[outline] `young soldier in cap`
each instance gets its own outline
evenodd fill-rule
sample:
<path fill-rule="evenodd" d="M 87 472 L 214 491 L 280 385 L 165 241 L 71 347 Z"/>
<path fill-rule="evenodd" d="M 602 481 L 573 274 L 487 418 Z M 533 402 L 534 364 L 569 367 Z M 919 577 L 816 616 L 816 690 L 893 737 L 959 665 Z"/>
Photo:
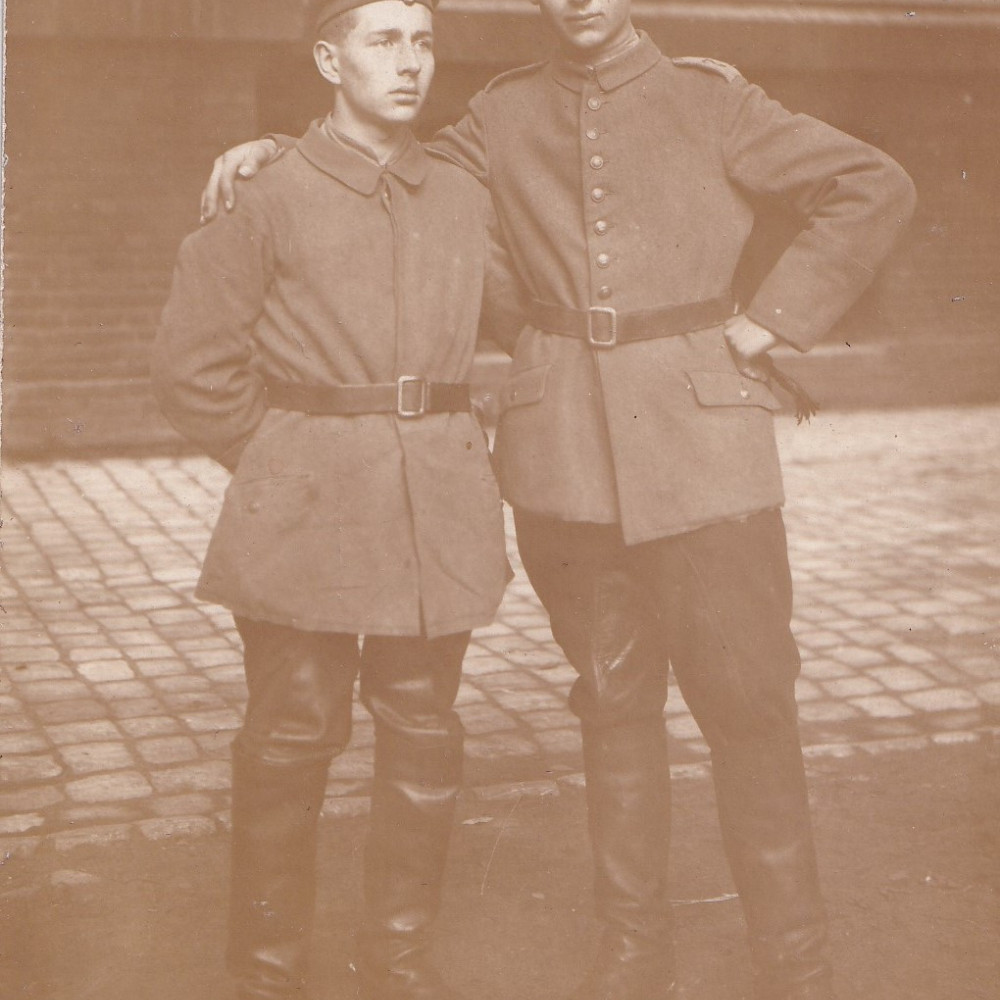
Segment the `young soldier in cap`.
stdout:
<path fill-rule="evenodd" d="M 630 0 L 534 0 L 559 45 L 551 61 L 504 74 L 473 98 L 467 115 L 430 145 L 488 184 L 527 300 L 526 326 L 517 342 L 496 445 L 504 494 L 514 507 L 520 553 L 560 645 L 579 674 L 570 703 L 581 720 L 598 909 L 604 928 L 597 961 L 577 995 L 578 1000 L 662 1000 L 675 992 L 667 876 L 669 776 L 663 714 L 669 662 L 711 750 L 723 841 L 748 922 L 757 1000 L 829 1000 L 833 995 L 794 699 L 800 659 L 790 628 L 791 587 L 780 508 L 783 496 L 774 436 L 767 350 L 781 341 L 807 351 L 865 289 L 913 210 L 913 186 L 899 166 L 879 151 L 807 116 L 790 114 L 727 65 L 704 59 L 667 59 L 630 21 Z M 731 280 L 754 219 L 747 195 L 779 198 L 801 216 L 802 227 L 744 309 L 734 315 Z M 211 215 L 219 192 L 231 203 L 235 173 L 252 174 L 276 149 L 263 141 L 238 148 L 218 161 L 203 208 Z"/>
<path fill-rule="evenodd" d="M 467 172 L 426 154 L 407 128 L 421 110 L 433 72 L 432 9 L 436 0 L 326 0 L 317 6 L 315 63 L 336 91 L 333 112 L 308 130 L 277 166 L 247 188 L 238 208 L 185 240 L 154 351 L 152 374 L 164 410 L 176 426 L 234 472 L 206 558 L 197 594 L 231 608 L 244 644 L 249 709 L 233 750 L 231 926 L 228 959 L 241 998 L 301 997 L 314 904 L 317 825 L 330 761 L 350 740 L 354 679 L 375 722 L 375 770 L 365 864 L 365 909 L 354 961 L 366 1000 L 439 1000 L 452 996 L 427 961 L 428 935 L 437 907 L 462 763 L 463 732 L 453 706 L 470 629 L 492 621 L 508 578 L 501 505 L 484 438 L 470 410 L 468 376 L 475 346 L 485 263 L 488 194 Z"/>

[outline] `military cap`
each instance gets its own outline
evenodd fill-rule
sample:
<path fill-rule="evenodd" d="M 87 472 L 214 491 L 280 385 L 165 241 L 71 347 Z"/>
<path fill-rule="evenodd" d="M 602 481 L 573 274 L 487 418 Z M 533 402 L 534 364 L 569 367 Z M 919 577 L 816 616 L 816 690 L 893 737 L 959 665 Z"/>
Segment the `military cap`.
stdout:
<path fill-rule="evenodd" d="M 378 1 L 376 0 L 316 0 L 310 5 L 316 32 L 322 31 L 331 20 L 348 11 Z M 408 5 L 421 3 L 433 11 L 439 0 L 401 0 Z"/>

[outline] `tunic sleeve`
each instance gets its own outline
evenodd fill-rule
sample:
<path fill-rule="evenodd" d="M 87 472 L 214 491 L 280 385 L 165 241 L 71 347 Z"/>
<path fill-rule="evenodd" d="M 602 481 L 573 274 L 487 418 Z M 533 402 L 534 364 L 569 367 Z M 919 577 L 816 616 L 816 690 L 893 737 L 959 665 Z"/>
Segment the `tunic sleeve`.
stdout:
<path fill-rule="evenodd" d="M 428 150 L 467 171 L 483 184 L 489 184 L 489 166 L 485 113 L 486 93 L 481 91 L 472 98 L 465 116 L 455 125 L 442 128 L 426 146 Z"/>
<path fill-rule="evenodd" d="M 487 216 L 486 235 L 487 247 L 483 302 L 479 331 L 480 337 L 491 339 L 507 353 L 513 355 L 519 335 L 525 324 L 529 296 L 517 273 L 514 263 L 501 230 L 496 212 L 491 203 Z"/>
<path fill-rule="evenodd" d="M 151 352 L 152 385 L 165 415 L 177 430 L 204 448 L 213 457 L 232 470 L 265 412 L 262 380 L 251 368 L 253 327 L 262 310 L 272 271 L 270 239 L 253 218 L 253 198 L 244 197 L 234 209 L 188 237 L 181 246 L 171 289 Z"/>
<path fill-rule="evenodd" d="M 913 184 L 900 165 L 879 150 L 811 117 L 791 113 L 741 78 L 727 85 L 730 93 L 723 124 L 723 153 L 729 178 L 746 190 L 785 201 L 804 221 L 803 227 L 763 282 L 747 310 L 747 316 L 801 350 L 806 350 L 824 335 L 863 292 L 913 214 L 915 199 Z"/>

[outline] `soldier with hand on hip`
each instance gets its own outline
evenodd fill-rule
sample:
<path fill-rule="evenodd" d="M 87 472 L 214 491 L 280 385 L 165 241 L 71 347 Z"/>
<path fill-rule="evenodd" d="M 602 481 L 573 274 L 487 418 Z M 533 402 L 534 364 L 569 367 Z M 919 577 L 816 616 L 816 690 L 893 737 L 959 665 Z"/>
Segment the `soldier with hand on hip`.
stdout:
<path fill-rule="evenodd" d="M 520 555 L 563 651 L 578 673 L 570 704 L 581 721 L 601 944 L 576 1000 L 662 1000 L 676 994 L 667 867 L 670 818 L 669 772 L 663 715 L 670 666 L 709 745 L 724 846 L 746 916 L 757 1000 L 831 1000 L 833 989 L 794 698 L 801 660 L 790 629 L 792 594 L 781 508 L 783 495 L 771 413 L 780 406 L 771 390 L 768 351 L 779 342 L 808 351 L 864 291 L 913 212 L 914 192 L 907 174 L 884 153 L 809 116 L 790 113 L 728 65 L 701 58 L 667 58 L 631 21 L 631 0 L 533 0 L 557 44 L 550 60 L 501 75 L 471 100 L 466 116 L 429 145 L 488 185 L 519 284 L 523 328 L 516 340 L 495 448 L 504 496 L 514 507 Z M 733 275 L 754 221 L 753 200 L 777 199 L 799 216 L 801 227 L 743 309 L 734 311 Z M 202 203 L 206 215 L 235 200 L 235 176 L 254 174 L 287 143 L 279 137 L 245 144 L 220 157 Z"/>
<path fill-rule="evenodd" d="M 463 729 L 453 708 L 471 628 L 491 623 L 509 578 L 501 501 L 484 436 L 470 409 L 469 389 L 488 255 L 489 195 L 466 171 L 426 153 L 408 129 L 424 103 L 434 69 L 432 0 L 321 0 L 314 9 L 315 64 L 334 90 L 333 111 L 293 144 L 281 162 L 245 188 L 237 208 L 185 239 L 154 349 L 151 374 L 164 411 L 176 427 L 234 472 L 207 554 L 197 594 L 231 609 L 244 644 L 249 703 L 233 750 L 232 873 L 228 961 L 240 1000 L 302 998 L 315 895 L 317 828 L 330 763 L 349 743 L 355 679 L 375 724 L 375 767 L 364 871 L 365 907 L 353 959 L 363 1000 L 441 1000 L 452 995 L 427 958 L 462 771 Z"/>

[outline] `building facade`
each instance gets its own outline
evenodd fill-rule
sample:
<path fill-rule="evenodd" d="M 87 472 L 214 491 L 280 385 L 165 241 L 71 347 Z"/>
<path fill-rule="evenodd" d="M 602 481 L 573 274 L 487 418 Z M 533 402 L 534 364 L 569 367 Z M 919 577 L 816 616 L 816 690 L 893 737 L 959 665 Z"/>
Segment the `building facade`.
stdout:
<path fill-rule="evenodd" d="M 8 4 L 3 443 L 9 454 L 176 446 L 149 393 L 147 350 L 166 294 L 179 241 L 197 224 L 198 195 L 214 156 L 227 146 L 270 130 L 297 132 L 328 107 L 329 95 L 313 69 L 298 0 L 13 0 Z M 912 173 L 921 197 L 917 220 L 882 277 L 831 338 L 831 348 L 888 345 L 944 345 L 956 357 L 975 357 L 973 396 L 1000 392 L 1000 268 L 1000 6 L 993 0 L 911 0 L 906 7 L 880 0 L 635 0 L 636 21 L 671 55 L 705 55 L 733 63 L 790 108 L 816 115 L 887 150 Z M 529 0 L 442 0 L 438 20 L 438 74 L 426 129 L 456 118 L 475 89 L 504 68 L 544 57 L 544 40 Z M 745 280 L 752 283 L 788 235 L 777 228 L 756 233 L 746 261 Z M 938 375 L 929 373 L 912 384 L 913 402 L 934 402 Z"/>

